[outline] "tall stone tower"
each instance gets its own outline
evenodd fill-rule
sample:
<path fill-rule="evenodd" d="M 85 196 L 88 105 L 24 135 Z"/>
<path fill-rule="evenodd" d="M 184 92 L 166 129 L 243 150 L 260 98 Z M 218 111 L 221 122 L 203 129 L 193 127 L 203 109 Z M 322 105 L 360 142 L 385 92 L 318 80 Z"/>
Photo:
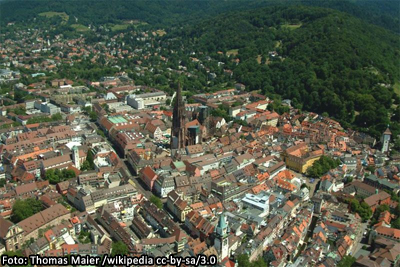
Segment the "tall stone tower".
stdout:
<path fill-rule="evenodd" d="M 381 137 L 382 149 L 382 153 L 386 153 L 385 154 L 389 152 L 389 145 L 392 133 L 391 132 L 389 128 L 389 126 L 382 135 Z"/>
<path fill-rule="evenodd" d="M 229 244 L 228 239 L 229 235 L 228 230 L 228 226 L 225 219 L 225 215 L 222 213 L 220 216 L 217 227 L 215 228 L 216 236 L 215 240 L 214 241 L 214 245 L 216 249 L 218 252 L 218 262 L 220 262 L 224 259 L 229 256 Z"/>
<path fill-rule="evenodd" d="M 185 110 L 184 103 L 182 99 L 182 95 L 181 91 L 180 84 L 178 84 L 178 89 L 176 95 L 176 97 L 173 109 L 173 119 L 171 133 L 171 149 L 177 149 L 179 150 L 185 147 L 186 130 L 185 127 Z"/>
<path fill-rule="evenodd" d="M 73 156 L 74 164 L 77 169 L 80 169 L 81 168 L 80 163 L 80 159 L 78 146 L 74 146 L 73 149 Z"/>

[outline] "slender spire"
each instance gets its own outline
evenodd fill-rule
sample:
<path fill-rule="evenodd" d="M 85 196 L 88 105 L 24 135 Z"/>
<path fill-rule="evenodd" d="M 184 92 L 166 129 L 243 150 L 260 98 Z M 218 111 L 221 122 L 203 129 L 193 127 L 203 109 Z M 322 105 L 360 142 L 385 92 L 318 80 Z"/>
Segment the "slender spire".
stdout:
<path fill-rule="evenodd" d="M 171 132 L 171 148 L 174 149 L 181 149 L 185 147 L 186 132 L 185 125 L 185 109 L 184 104 L 182 99 L 182 95 L 180 83 L 178 83 L 178 87 L 176 95 L 176 97 L 173 110 L 173 120 Z"/>
<path fill-rule="evenodd" d="M 215 231 L 218 235 L 222 236 L 225 236 L 227 233 L 228 226 L 225 218 L 225 214 L 223 213 L 222 213 L 219 218 L 219 219 L 216 229 L 215 227 Z"/>

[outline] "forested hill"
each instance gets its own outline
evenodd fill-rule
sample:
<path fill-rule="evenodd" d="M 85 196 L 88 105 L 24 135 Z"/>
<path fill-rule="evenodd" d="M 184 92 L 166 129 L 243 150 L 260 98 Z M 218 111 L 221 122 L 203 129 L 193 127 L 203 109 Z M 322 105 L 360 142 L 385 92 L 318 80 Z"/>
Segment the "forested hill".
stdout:
<path fill-rule="evenodd" d="M 215 0 L 112 0 L 83 0 L 79 1 L 63 0 L 5 0 L 0 3 L 1 23 L 18 21 L 28 23 L 40 14 L 44 12 L 65 12 L 69 17 L 71 23 L 74 23 L 77 18 L 81 24 L 88 25 L 100 25 L 108 23 L 114 23 L 125 20 L 139 20 L 155 26 L 163 26 L 174 25 L 214 15 L 231 10 L 240 9 L 248 9 L 260 6 L 265 6 L 267 1 L 253 0 L 229 0 L 225 1 Z M 274 0 L 268 2 L 274 2 Z"/>
<path fill-rule="evenodd" d="M 275 5 L 286 5 L 301 4 L 336 9 L 345 12 L 362 19 L 370 23 L 378 25 L 398 33 L 400 32 L 399 21 L 400 6 L 398 0 L 298 0 L 294 1 L 290 0 L 169 0 L 131 0 L 127 1 L 121 0 L 83 0 L 79 1 L 63 0 L 1 0 L 0 5 L 0 25 L 13 21 L 26 22 L 31 21 L 41 13 L 46 12 L 65 12 L 69 17 L 71 23 L 75 23 L 75 19 L 86 26 L 90 24 L 95 25 L 110 23 L 115 23 L 122 20 L 139 20 L 153 25 L 164 26 L 190 23 L 194 23 L 198 20 L 217 15 L 228 11 L 253 9 Z"/>
<path fill-rule="evenodd" d="M 364 20 L 369 23 L 377 25 L 390 30 L 397 33 L 400 33 L 400 5 L 398 0 L 381 0 L 377 1 L 363 0 L 355 0 L 351 1 L 335 0 L 318 1 L 312 0 L 302 0 L 301 4 L 305 5 L 329 8 L 344 12 Z"/>
<path fill-rule="evenodd" d="M 300 6 L 298 7 L 274 7 L 248 12 L 232 12 L 204 22 L 192 27 L 182 28 L 164 38 L 179 38 L 186 50 L 214 54 L 218 51 L 229 54 L 234 51 L 240 62 L 237 66 L 231 63 L 236 81 L 244 83 L 249 90 L 259 90 L 268 95 L 279 95 L 293 100 L 294 105 L 305 110 L 325 112 L 346 124 L 354 124 L 375 135 L 379 135 L 389 123 L 396 132 L 400 131 L 399 119 L 393 116 L 390 124 L 392 103 L 399 104 L 399 96 L 394 93 L 393 85 L 399 81 L 400 44 L 398 35 L 379 27 L 364 22 L 347 14 L 328 9 Z M 278 56 L 269 56 L 272 51 L 278 52 Z"/>

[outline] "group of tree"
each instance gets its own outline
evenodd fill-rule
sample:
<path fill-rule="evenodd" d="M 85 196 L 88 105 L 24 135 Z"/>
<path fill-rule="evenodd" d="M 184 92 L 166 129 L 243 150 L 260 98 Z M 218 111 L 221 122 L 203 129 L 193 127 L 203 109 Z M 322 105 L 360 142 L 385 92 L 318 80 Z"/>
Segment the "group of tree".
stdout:
<path fill-rule="evenodd" d="M 390 209 L 389 205 L 385 204 L 384 204 L 382 205 L 381 205 L 377 208 L 376 209 L 371 219 L 370 225 L 372 226 L 378 223 L 379 218 L 382 213 L 383 212 L 387 211 L 397 216 L 397 218 L 392 220 L 391 223 L 390 222 L 392 228 L 400 229 L 400 207 L 397 207 L 393 210 Z"/>
<path fill-rule="evenodd" d="M 391 227 L 394 228 L 399 229 L 400 231 L 400 215 L 398 215 L 398 217 L 394 220 L 391 222 Z"/>
<path fill-rule="evenodd" d="M 344 256 L 338 263 L 337 266 L 340 267 L 350 267 L 356 262 L 356 258 L 350 255 L 346 255 L 348 256 Z"/>
<path fill-rule="evenodd" d="M 339 159 L 333 159 L 327 156 L 323 155 L 321 158 L 314 162 L 312 166 L 307 169 L 307 175 L 311 176 L 312 177 L 319 177 L 323 175 L 328 172 L 328 171 L 337 167 L 341 164 L 341 163 Z"/>
<path fill-rule="evenodd" d="M 150 201 L 160 209 L 164 208 L 163 207 L 163 204 L 161 200 L 161 199 L 154 195 L 153 194 L 150 198 Z"/>
<path fill-rule="evenodd" d="M 91 108 L 93 107 L 85 107 L 84 110 L 85 114 L 89 116 L 90 120 L 93 122 L 97 121 L 98 117 L 98 114 Z"/>
<path fill-rule="evenodd" d="M 0 126 L 0 129 L 9 129 L 9 128 L 21 126 L 22 125 L 18 122 L 15 121 L 11 123 L 6 123 Z"/>
<path fill-rule="evenodd" d="M 95 168 L 94 160 L 94 156 L 92 151 L 90 148 L 87 153 L 87 155 L 86 159 L 83 163 L 81 167 L 81 170 L 85 171 L 86 170 L 94 170 Z"/>
<path fill-rule="evenodd" d="M 387 210 L 388 211 L 393 215 L 398 216 L 394 219 L 392 219 L 391 224 L 390 222 L 392 228 L 400 229 L 400 205 L 398 205 L 393 209 L 389 209 L 391 208 L 387 205 L 380 205 L 376 210 L 374 214 L 373 219 L 371 219 L 371 226 L 375 222 L 376 223 L 379 217 L 380 213 Z M 384 190 L 391 196 L 391 200 L 396 202 L 400 202 L 400 198 L 395 192 L 387 190 Z"/>
<path fill-rule="evenodd" d="M 346 201 L 349 205 L 352 212 L 356 213 L 362 218 L 363 222 L 365 222 L 369 219 L 370 219 L 372 215 L 372 211 L 370 207 L 364 202 L 360 203 L 357 199 L 350 199 Z"/>
<path fill-rule="evenodd" d="M 84 244 L 90 243 L 91 242 L 90 237 L 90 232 L 86 231 L 81 231 L 78 237 L 79 241 Z"/>
<path fill-rule="evenodd" d="M 288 113 L 290 111 L 290 107 L 282 104 L 281 100 L 279 96 L 275 96 L 272 103 L 268 105 L 267 109 L 270 111 L 274 111 L 281 115 L 284 113 Z"/>
<path fill-rule="evenodd" d="M 113 256 L 120 255 L 127 255 L 129 251 L 127 246 L 126 245 L 126 244 L 121 241 L 117 241 L 112 243 L 111 255 Z"/>
<path fill-rule="evenodd" d="M 249 257 L 250 256 L 246 254 L 242 254 L 238 256 L 237 259 L 238 266 L 249 267 L 265 267 L 269 266 L 262 257 L 259 257 L 257 260 L 250 262 Z"/>
<path fill-rule="evenodd" d="M 28 118 L 27 124 L 41 123 L 46 122 L 51 122 L 58 121 L 62 120 L 62 116 L 61 113 L 57 113 L 50 116 L 41 116 L 33 117 L 29 119 Z"/>
<path fill-rule="evenodd" d="M 17 107 L 13 109 L 9 109 L 8 107 L 7 112 L 7 113 L 11 113 L 11 112 L 17 115 L 26 115 L 26 109 L 24 107 L 18 106 L 20 107 Z"/>
<path fill-rule="evenodd" d="M 54 184 L 76 177 L 76 173 L 73 170 L 69 169 L 64 169 L 60 171 L 59 169 L 50 169 L 46 171 L 45 175 L 45 179 L 49 181 L 49 183 Z"/>
<path fill-rule="evenodd" d="M 43 208 L 42 204 L 39 200 L 32 198 L 28 198 L 24 200 L 20 199 L 16 200 L 13 206 L 12 210 L 11 221 L 15 223 L 17 223 L 39 212 L 43 210 Z"/>
<path fill-rule="evenodd" d="M 389 211 L 390 213 L 390 209 L 389 205 L 385 204 L 378 206 L 375 211 L 370 221 L 370 225 L 372 226 L 376 224 L 378 222 L 379 216 L 380 216 L 382 212 Z"/>
<path fill-rule="evenodd" d="M 18 102 L 16 103 L 23 103 L 27 100 L 30 100 L 35 98 L 35 97 L 25 92 L 18 90 L 14 92 L 14 100 Z"/>
<path fill-rule="evenodd" d="M 211 115 L 215 117 L 220 117 L 224 118 L 227 122 L 232 120 L 232 118 L 229 114 L 229 106 L 221 104 L 218 108 L 214 109 L 211 111 Z"/>

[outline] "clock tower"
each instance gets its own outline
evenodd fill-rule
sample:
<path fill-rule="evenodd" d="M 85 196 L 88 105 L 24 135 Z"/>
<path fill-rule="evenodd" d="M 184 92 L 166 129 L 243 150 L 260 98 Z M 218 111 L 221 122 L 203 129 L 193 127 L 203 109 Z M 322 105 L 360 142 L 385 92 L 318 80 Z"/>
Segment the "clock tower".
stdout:
<path fill-rule="evenodd" d="M 220 216 L 217 227 L 215 229 L 216 237 L 214 241 L 214 245 L 216 249 L 218 252 L 218 261 L 220 262 L 224 259 L 229 256 L 229 241 L 228 239 L 229 235 L 228 226 L 225 217 L 224 213 L 223 212 Z"/>
<path fill-rule="evenodd" d="M 391 132 L 388 127 L 383 134 L 381 138 L 382 148 L 381 152 L 387 154 L 389 151 L 389 145 L 392 133 Z"/>

